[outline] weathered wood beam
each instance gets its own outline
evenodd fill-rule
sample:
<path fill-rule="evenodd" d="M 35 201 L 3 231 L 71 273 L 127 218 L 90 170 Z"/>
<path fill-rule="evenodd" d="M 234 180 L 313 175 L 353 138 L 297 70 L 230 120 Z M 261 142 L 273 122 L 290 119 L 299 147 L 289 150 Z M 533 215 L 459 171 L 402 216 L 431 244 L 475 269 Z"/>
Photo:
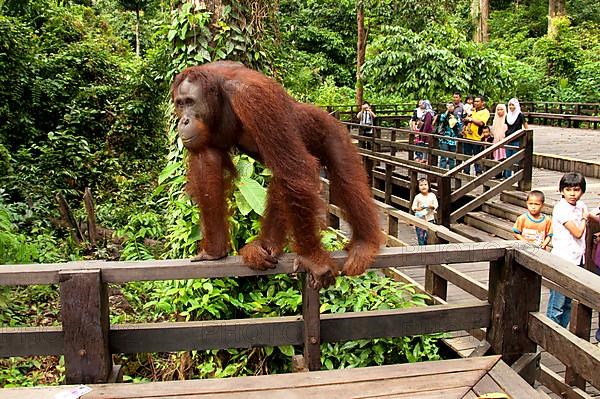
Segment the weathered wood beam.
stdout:
<path fill-rule="evenodd" d="M 534 312 L 529 315 L 528 327 L 529 325 L 528 334 L 529 338 L 542 347 L 567 366 L 572 368 L 577 374 L 584 378 L 597 388 L 600 388 L 600 372 L 600 351 L 591 343 L 586 340 L 576 336 L 549 319 L 544 315 L 538 312 Z"/>
<path fill-rule="evenodd" d="M 239 256 L 229 257 L 216 261 L 192 262 L 188 259 L 168 260 L 90 262 L 85 261 L 64 263 L 40 264 L 4 265 L 0 270 L 0 285 L 54 284 L 58 282 L 58 272 L 63 271 L 72 271 L 86 269 L 91 265 L 102 271 L 103 283 L 119 283 L 135 281 L 210 278 L 217 278 L 233 276 L 252 276 L 293 273 L 296 254 L 285 254 L 280 257 L 277 268 L 264 271 L 256 271 L 247 267 Z M 442 244 L 438 245 L 382 248 L 371 268 L 376 269 L 391 267 L 408 267 L 426 264 L 477 262 L 497 260 L 503 256 L 506 248 L 510 246 L 510 242 Z M 347 259 L 347 253 L 343 251 L 332 252 L 332 257 L 342 264 Z"/>

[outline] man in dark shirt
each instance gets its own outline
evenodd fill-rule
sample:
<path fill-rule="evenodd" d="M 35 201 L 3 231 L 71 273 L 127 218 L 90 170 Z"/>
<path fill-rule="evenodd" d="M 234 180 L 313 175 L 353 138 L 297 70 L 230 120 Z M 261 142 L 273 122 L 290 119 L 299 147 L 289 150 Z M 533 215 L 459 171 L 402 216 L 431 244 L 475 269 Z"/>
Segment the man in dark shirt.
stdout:
<path fill-rule="evenodd" d="M 461 121 L 462 120 L 464 111 L 463 110 L 463 104 L 461 98 L 461 93 L 459 92 L 454 92 L 453 97 L 454 111 L 453 113 L 457 119 L 457 120 Z"/>

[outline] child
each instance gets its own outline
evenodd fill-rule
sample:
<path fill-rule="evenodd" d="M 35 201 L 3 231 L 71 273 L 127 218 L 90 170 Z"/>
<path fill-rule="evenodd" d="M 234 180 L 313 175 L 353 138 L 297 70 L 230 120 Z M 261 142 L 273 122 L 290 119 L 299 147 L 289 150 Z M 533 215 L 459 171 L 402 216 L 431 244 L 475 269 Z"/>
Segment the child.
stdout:
<path fill-rule="evenodd" d="M 545 199 L 544 193 L 537 190 L 533 190 L 528 194 L 526 203 L 528 211 L 517 218 L 512 230 L 516 239 L 526 241 L 545 250 L 551 239 L 552 235 L 552 222 L 550 218 L 543 214 L 541 212 Z"/>
<path fill-rule="evenodd" d="M 429 222 L 434 222 L 436 211 L 438 207 L 438 202 L 435 194 L 431 193 L 429 183 L 425 177 L 418 180 L 418 188 L 420 193 L 416 195 L 413 201 L 412 209 L 417 217 L 424 219 Z M 416 233 L 419 245 L 427 245 L 427 230 L 416 226 Z"/>
<path fill-rule="evenodd" d="M 493 139 L 494 140 L 491 134 L 491 129 L 488 125 L 484 125 L 481 129 L 481 136 L 482 134 L 481 141 L 484 142 L 493 143 Z"/>
<path fill-rule="evenodd" d="M 463 113 L 462 117 L 464 118 L 471 117 L 473 110 L 474 97 L 472 95 L 468 95 L 466 99 L 465 103 L 463 106 Z M 471 130 L 470 125 L 470 123 L 465 123 L 467 124 L 464 124 L 463 132 L 465 131 L 469 131 Z"/>
<path fill-rule="evenodd" d="M 586 205 L 580 200 L 586 189 L 586 180 L 579 172 L 569 172 L 562 176 L 559 185 L 559 190 L 563 198 L 555 205 L 552 216 L 553 224 L 552 253 L 576 265 L 583 266 L 586 247 L 585 236 L 586 225 L 589 214 Z M 546 315 L 551 319 L 563 327 L 567 327 L 570 320 L 571 306 L 571 298 L 566 297 L 561 293 L 551 289 Z"/>

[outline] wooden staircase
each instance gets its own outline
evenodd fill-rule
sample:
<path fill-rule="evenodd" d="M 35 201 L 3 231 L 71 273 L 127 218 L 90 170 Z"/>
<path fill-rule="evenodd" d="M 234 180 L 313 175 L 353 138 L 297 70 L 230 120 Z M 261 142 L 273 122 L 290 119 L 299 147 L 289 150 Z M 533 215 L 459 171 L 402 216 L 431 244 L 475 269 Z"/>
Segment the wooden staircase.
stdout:
<path fill-rule="evenodd" d="M 451 224 L 450 229 L 474 241 L 485 242 L 501 240 L 514 240 L 512 228 L 518 216 L 527 211 L 526 204 L 527 193 L 519 191 L 503 191 L 500 196 L 490 200 L 483 204 L 481 210 L 467 213 L 460 223 Z M 545 214 L 551 216 L 553 208 L 553 201 L 547 201 L 541 211 Z"/>

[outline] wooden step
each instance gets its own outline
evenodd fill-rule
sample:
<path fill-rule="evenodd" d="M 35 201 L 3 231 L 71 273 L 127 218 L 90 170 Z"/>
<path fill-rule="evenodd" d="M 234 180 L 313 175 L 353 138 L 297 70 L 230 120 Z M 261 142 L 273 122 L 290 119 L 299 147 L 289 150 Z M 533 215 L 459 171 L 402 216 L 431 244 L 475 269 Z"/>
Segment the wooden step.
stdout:
<path fill-rule="evenodd" d="M 526 208 L 527 193 L 519 191 L 503 191 L 500 196 L 500 201 Z M 553 208 L 555 201 L 547 199 L 542 209 L 542 212 L 548 215 L 552 215 Z"/>
<path fill-rule="evenodd" d="M 505 219 L 512 221 L 512 222 L 516 221 L 517 217 L 527 211 L 527 209 L 513 204 L 500 201 L 496 200 L 492 200 L 485 203 L 482 207 L 483 212 Z"/>
<path fill-rule="evenodd" d="M 488 233 L 506 240 L 514 240 L 512 229 L 514 223 L 483 212 L 470 212 L 465 217 L 465 223 L 480 230 L 482 230 Z"/>
<path fill-rule="evenodd" d="M 486 232 L 465 224 L 459 223 L 455 224 L 451 224 L 450 229 L 455 232 L 474 241 L 480 242 L 503 241 L 503 239 L 499 237 L 491 235 Z"/>

